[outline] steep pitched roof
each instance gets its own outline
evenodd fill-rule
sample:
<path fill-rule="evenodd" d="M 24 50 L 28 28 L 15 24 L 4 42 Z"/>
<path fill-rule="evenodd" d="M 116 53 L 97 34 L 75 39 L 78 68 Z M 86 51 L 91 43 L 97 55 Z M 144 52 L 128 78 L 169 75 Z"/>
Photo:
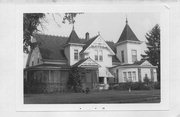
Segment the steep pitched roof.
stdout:
<path fill-rule="evenodd" d="M 41 55 L 43 59 L 56 60 L 67 60 L 66 56 L 65 58 L 64 49 L 64 45 L 68 43 L 66 42 L 70 39 L 68 37 L 56 36 L 40 34 L 35 34 L 34 37 L 37 40 L 38 46 L 40 50 Z M 84 44 L 83 49 L 81 52 L 82 52 L 95 40 L 98 36 L 98 35 L 88 40 L 83 39 L 79 39 L 79 43 Z M 114 51 L 115 54 L 116 52 L 115 44 L 114 42 L 106 41 L 106 42 L 110 48 Z M 112 57 L 112 61 L 115 62 L 120 62 L 118 58 L 117 59 L 116 55 L 113 55 Z"/>
<path fill-rule="evenodd" d="M 126 24 L 124 28 L 118 41 L 117 42 L 117 43 L 129 40 L 130 41 L 140 41 L 138 39 L 128 24 L 127 20 L 126 23 Z"/>
<path fill-rule="evenodd" d="M 99 35 L 96 36 L 84 42 L 85 46 L 84 44 L 82 51 L 79 53 L 83 53 L 89 46 Z"/>
<path fill-rule="evenodd" d="M 71 43 L 77 43 L 81 44 L 84 43 L 84 38 L 83 40 L 79 38 L 74 29 L 73 29 L 66 43 L 66 44 Z"/>
<path fill-rule="evenodd" d="M 89 59 L 91 61 L 96 64 L 92 65 L 98 67 L 99 67 L 101 66 L 89 57 L 87 58 L 82 59 L 73 65 L 73 67 L 79 67 L 79 65 L 80 65 Z M 90 66 L 92 66 L 91 64 Z"/>
<path fill-rule="evenodd" d="M 116 52 L 116 47 L 114 42 L 110 41 L 106 41 L 106 42 L 110 48 L 114 51 L 115 54 Z M 112 58 L 112 62 L 120 62 L 118 58 L 117 59 L 116 55 L 113 55 Z"/>
<path fill-rule="evenodd" d="M 85 58 L 83 59 L 82 59 L 73 65 L 73 67 L 77 67 L 88 59 L 89 58 Z"/>
<path fill-rule="evenodd" d="M 66 41 L 67 41 L 68 37 L 56 36 L 47 35 L 39 34 L 35 34 L 34 37 L 37 40 L 38 46 L 40 50 L 41 55 L 43 59 L 58 60 L 67 60 L 64 54 L 64 50 L 63 45 L 65 45 Z"/>

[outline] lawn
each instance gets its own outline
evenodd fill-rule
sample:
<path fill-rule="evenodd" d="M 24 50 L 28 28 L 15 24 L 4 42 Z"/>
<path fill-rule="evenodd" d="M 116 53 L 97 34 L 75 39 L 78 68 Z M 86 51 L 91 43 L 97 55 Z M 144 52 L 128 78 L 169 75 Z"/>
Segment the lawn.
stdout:
<path fill-rule="evenodd" d="M 81 93 L 65 93 L 47 94 L 25 94 L 24 97 L 24 103 L 27 104 L 75 104 L 92 103 L 159 103 L 160 101 L 160 90 L 155 90 L 137 91 L 132 91 L 130 92 L 126 91 L 108 90 L 106 91 L 90 92 L 89 94 Z"/>

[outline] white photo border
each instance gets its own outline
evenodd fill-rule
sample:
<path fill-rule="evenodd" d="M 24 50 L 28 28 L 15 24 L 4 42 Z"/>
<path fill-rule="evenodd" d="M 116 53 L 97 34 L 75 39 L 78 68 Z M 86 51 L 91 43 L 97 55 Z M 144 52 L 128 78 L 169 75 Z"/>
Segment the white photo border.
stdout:
<path fill-rule="evenodd" d="M 49 4 L 39 5 L 35 4 L 29 5 L 25 4 L 21 5 L 16 5 L 16 14 L 17 18 L 16 19 L 17 24 L 16 25 L 16 61 L 16 111 L 98 111 L 102 111 L 106 110 L 109 111 L 124 110 L 122 111 L 129 110 L 168 110 L 169 108 L 169 52 L 169 8 L 165 5 L 160 3 L 158 4 L 141 3 L 135 4 L 136 3 L 132 4 L 89 4 L 91 5 L 83 4 L 72 4 L 52 5 L 54 4 L 48 5 Z M 23 93 L 23 37 L 23 13 L 56 13 L 58 12 L 84 12 L 97 13 L 101 13 L 122 12 L 120 13 L 129 12 L 159 12 L 160 14 L 161 37 L 161 94 L 160 92 L 161 98 L 161 102 L 159 103 L 151 103 L 143 104 L 139 103 L 129 104 L 120 103 L 114 104 L 24 104 L 23 99 L 24 98 Z"/>

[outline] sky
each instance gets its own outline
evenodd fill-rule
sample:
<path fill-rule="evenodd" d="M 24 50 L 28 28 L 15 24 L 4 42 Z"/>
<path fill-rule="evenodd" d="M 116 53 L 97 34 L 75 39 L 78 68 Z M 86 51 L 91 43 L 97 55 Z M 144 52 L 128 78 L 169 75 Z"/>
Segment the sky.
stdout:
<path fill-rule="evenodd" d="M 80 38 L 84 38 L 86 32 L 89 32 L 91 38 L 92 37 L 96 35 L 100 32 L 101 36 L 106 40 L 117 42 L 121 34 L 123 29 L 124 29 L 126 18 L 127 17 L 129 25 L 134 32 L 140 41 L 145 41 L 145 34 L 152 29 L 155 25 L 160 23 L 159 14 L 157 13 L 85 13 L 83 14 L 78 15 L 75 19 L 75 23 L 74 27 L 76 32 Z M 53 19 L 52 14 L 47 14 L 46 17 L 46 21 L 43 28 L 42 33 L 51 35 L 68 36 L 72 30 L 72 25 L 68 24 L 69 23 L 63 24 L 62 22 L 63 14 L 57 14 L 59 15 L 54 14 L 54 18 Z"/>
<path fill-rule="evenodd" d="M 129 25 L 139 40 L 144 42 L 141 45 L 142 50 L 141 51 L 143 54 L 145 49 L 146 51 L 146 46 L 145 41 L 146 41 L 145 37 L 146 33 L 150 31 L 156 24 L 160 24 L 160 17 L 159 13 L 149 12 L 137 13 L 139 12 L 129 13 L 124 13 L 118 12 L 120 13 L 86 13 L 80 14 L 76 16 L 75 21 L 74 27 L 77 34 L 80 38 L 85 38 L 85 32 L 89 32 L 90 37 L 95 37 L 99 32 L 100 34 L 104 40 L 109 41 L 117 42 L 125 26 L 126 19 L 127 17 L 128 23 Z M 45 21 L 41 21 L 43 22 L 43 29 L 40 25 L 38 28 L 40 31 L 40 33 L 51 35 L 62 36 L 64 36 L 68 37 L 70 34 L 72 30 L 72 25 L 67 22 L 67 23 L 63 24 L 62 21 L 64 14 L 62 13 L 57 13 L 51 14 L 53 13 L 48 13 L 47 15 L 46 13 Z"/>

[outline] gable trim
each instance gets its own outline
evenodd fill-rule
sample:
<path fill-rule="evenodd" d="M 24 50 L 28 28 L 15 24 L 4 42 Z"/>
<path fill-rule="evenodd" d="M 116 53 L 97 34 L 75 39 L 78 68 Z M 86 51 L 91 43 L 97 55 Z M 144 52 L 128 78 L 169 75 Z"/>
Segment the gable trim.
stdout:
<path fill-rule="evenodd" d="M 99 64 L 89 57 L 89 58 L 77 66 L 80 67 L 81 67 L 81 65 L 85 62 L 90 59 L 92 61 L 99 67 L 101 67 Z"/>
<path fill-rule="evenodd" d="M 86 53 L 86 51 L 93 43 L 93 42 L 99 38 L 101 38 L 105 43 L 108 48 L 112 53 L 111 55 L 115 55 L 114 51 L 112 50 L 103 38 L 99 35 L 96 39 L 92 41 L 90 45 L 82 52 L 85 53 Z"/>

